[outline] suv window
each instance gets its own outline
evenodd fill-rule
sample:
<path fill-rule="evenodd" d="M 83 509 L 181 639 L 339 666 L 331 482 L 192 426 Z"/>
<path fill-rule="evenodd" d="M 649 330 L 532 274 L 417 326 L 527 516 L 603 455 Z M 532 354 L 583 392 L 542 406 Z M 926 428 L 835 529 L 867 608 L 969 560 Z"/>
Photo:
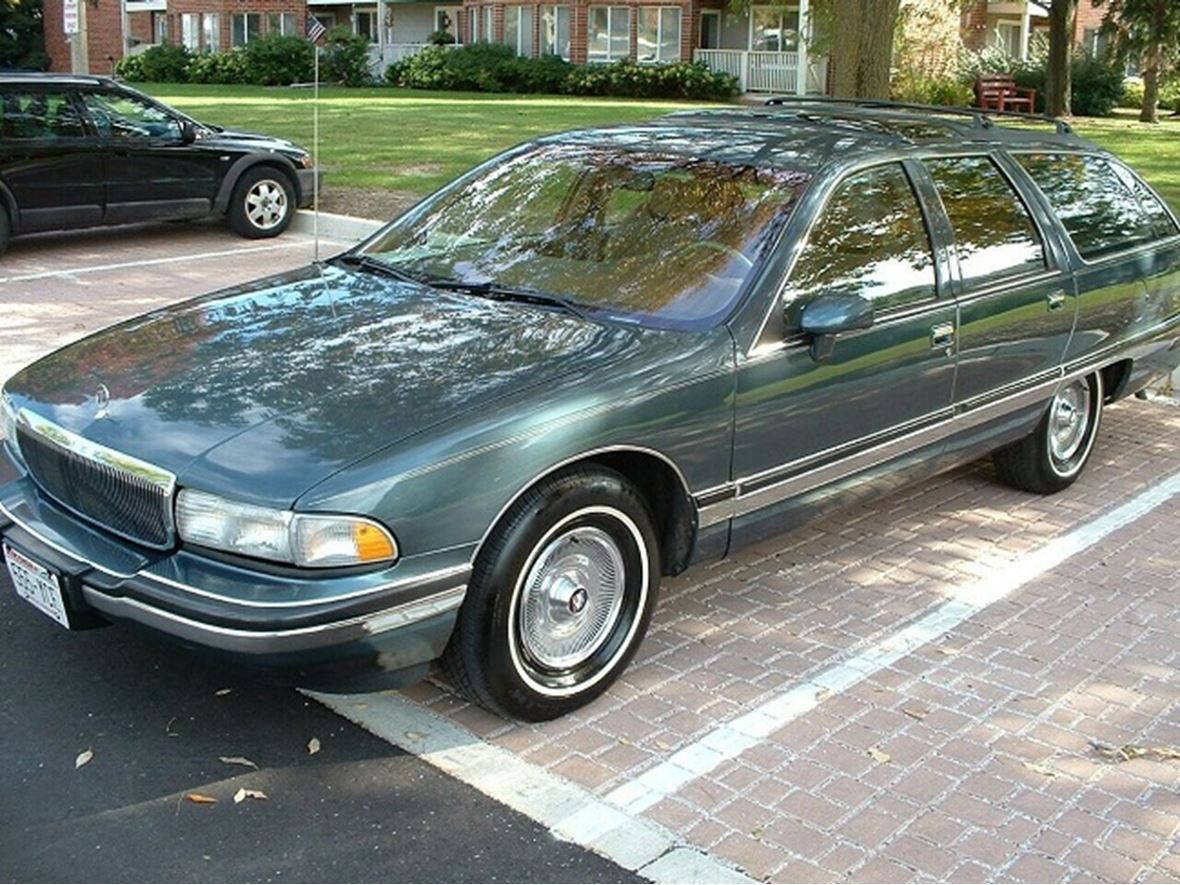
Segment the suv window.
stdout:
<path fill-rule="evenodd" d="M 1180 230 L 1160 198 L 1155 195 L 1133 172 L 1125 166 L 1115 161 L 1108 161 L 1114 170 L 1128 187 L 1133 191 L 1151 220 L 1157 237 L 1164 238 L 1177 234 Z"/>
<path fill-rule="evenodd" d="M 787 310 L 787 329 L 798 329 L 798 314 L 809 299 L 824 292 L 847 291 L 872 300 L 877 310 L 899 307 L 931 299 L 937 294 L 933 252 L 920 207 L 908 177 L 899 164 L 891 163 L 853 174 L 839 185 L 811 230 L 791 276 Z"/>
<path fill-rule="evenodd" d="M 1080 254 L 1086 258 L 1093 258 L 1148 242 L 1158 237 L 1157 223 L 1142 202 L 1106 159 L 1092 156 L 1037 154 L 1019 154 L 1015 156 L 1047 197 Z"/>
<path fill-rule="evenodd" d="M 0 93 L 0 138 L 29 139 L 80 138 L 84 133 L 81 118 L 67 93 L 5 91 Z"/>
<path fill-rule="evenodd" d="M 955 249 L 964 286 L 973 287 L 1043 269 L 1046 265 L 1043 243 L 1030 214 L 1002 172 L 988 156 L 929 159 L 924 162 L 935 183 L 953 230 Z"/>
<path fill-rule="evenodd" d="M 180 122 L 161 108 L 132 96 L 123 94 L 85 93 L 84 103 L 97 129 L 102 136 L 116 139 L 131 138 L 151 138 L 177 140 L 181 138 Z"/>

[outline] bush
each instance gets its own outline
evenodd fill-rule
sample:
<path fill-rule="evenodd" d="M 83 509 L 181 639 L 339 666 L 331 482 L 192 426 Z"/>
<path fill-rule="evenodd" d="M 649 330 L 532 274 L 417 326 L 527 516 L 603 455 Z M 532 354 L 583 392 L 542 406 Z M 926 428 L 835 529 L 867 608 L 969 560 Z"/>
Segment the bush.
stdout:
<path fill-rule="evenodd" d="M 1161 89 L 1160 98 L 1160 108 L 1176 112 L 1180 112 L 1180 75 L 1169 82 L 1165 83 Z"/>
<path fill-rule="evenodd" d="M 116 66 L 116 74 L 128 80 L 181 83 L 187 81 L 187 69 L 193 57 L 185 47 L 171 44 L 160 44 L 151 47 L 139 54 L 122 59 Z"/>
<path fill-rule="evenodd" d="M 278 35 L 271 35 L 249 41 L 241 51 L 248 83 L 259 85 L 288 85 L 298 82 L 308 82 L 313 79 L 314 51 L 312 44 L 302 37 Z"/>
<path fill-rule="evenodd" d="M 903 75 L 891 86 L 891 96 L 894 100 L 903 102 L 936 105 L 969 107 L 974 104 L 975 98 L 973 87 L 954 79 L 924 77 L 915 75 Z"/>
<path fill-rule="evenodd" d="M 1142 106 L 1144 97 L 1144 84 L 1140 81 L 1133 81 L 1125 84 L 1122 98 L 1119 104 L 1120 108 L 1139 110 Z"/>
<path fill-rule="evenodd" d="M 249 82 L 245 53 L 238 48 L 229 51 L 218 53 L 203 53 L 195 56 L 189 64 L 188 75 L 190 82 L 217 84 L 240 84 Z"/>
<path fill-rule="evenodd" d="M 497 44 L 479 43 L 452 50 L 430 46 L 410 58 L 390 66 L 385 77 L 392 84 L 411 88 L 495 92 L 559 93 L 655 98 L 685 98 L 719 100 L 730 98 L 737 92 L 737 83 L 734 77 L 712 71 L 702 64 L 682 63 L 662 65 L 638 65 L 629 61 L 606 65 L 573 65 L 553 55 L 535 59 L 518 57 L 510 47 Z"/>
<path fill-rule="evenodd" d="M 1072 83 L 1072 111 L 1074 115 L 1097 117 L 1109 116 L 1122 99 L 1125 87 L 1123 70 L 1117 65 L 1106 59 L 1088 54 L 1083 54 L 1073 58 L 1071 75 Z"/>
<path fill-rule="evenodd" d="M 1087 53 L 1078 53 L 1071 60 L 1071 113 L 1080 116 L 1108 116 L 1123 98 L 1124 88 L 1123 70 L 1112 59 Z M 978 75 L 985 73 L 1011 73 L 1018 87 L 1037 89 L 1036 111 L 1044 113 L 1046 93 L 1047 63 L 1047 49 L 1043 41 L 1034 42 L 1030 47 L 1030 56 L 1027 62 L 1011 59 L 1002 50 L 990 48 L 977 53 L 965 52 L 960 59 L 959 71 L 961 81 L 973 87 Z"/>
<path fill-rule="evenodd" d="M 426 39 L 427 43 L 438 46 L 451 45 L 458 42 L 455 36 L 450 31 L 444 30 L 436 30 L 428 35 Z"/>
<path fill-rule="evenodd" d="M 368 39 L 360 35 L 353 34 L 347 27 L 339 26 L 330 30 L 327 36 L 325 47 L 321 55 L 321 79 L 342 83 L 348 86 L 358 86 L 370 84 L 373 79 L 370 66 L 370 43 Z"/>

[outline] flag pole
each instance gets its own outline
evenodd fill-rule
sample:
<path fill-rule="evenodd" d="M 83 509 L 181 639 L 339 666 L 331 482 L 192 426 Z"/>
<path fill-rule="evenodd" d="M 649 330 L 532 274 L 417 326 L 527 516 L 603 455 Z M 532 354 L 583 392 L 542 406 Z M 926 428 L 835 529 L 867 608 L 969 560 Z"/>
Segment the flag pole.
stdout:
<path fill-rule="evenodd" d="M 318 111 L 319 89 L 319 65 L 320 49 L 318 43 L 313 43 L 314 55 L 313 123 L 313 219 L 314 261 L 318 264 L 320 260 L 319 225 L 319 182 L 320 178 L 319 163 L 319 115 Z"/>

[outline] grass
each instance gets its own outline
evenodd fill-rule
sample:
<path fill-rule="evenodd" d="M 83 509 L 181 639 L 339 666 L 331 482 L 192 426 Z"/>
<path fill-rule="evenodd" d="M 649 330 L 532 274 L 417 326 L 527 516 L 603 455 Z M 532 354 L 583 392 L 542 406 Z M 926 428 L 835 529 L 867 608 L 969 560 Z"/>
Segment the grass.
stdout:
<path fill-rule="evenodd" d="M 572 128 L 645 120 L 691 104 L 677 102 L 417 91 L 387 88 L 356 89 L 324 88 L 320 100 L 321 161 L 329 185 L 388 189 L 410 196 L 423 196 L 494 153 L 535 136 Z M 312 140 L 312 91 L 259 87 L 156 84 L 145 87 L 148 92 L 206 122 L 287 137 L 308 147 Z M 1074 123 L 1079 133 L 1124 158 L 1180 210 L 1180 117 L 1163 118 L 1158 126 L 1136 122 L 1133 112 L 1106 119 L 1080 118 Z"/>

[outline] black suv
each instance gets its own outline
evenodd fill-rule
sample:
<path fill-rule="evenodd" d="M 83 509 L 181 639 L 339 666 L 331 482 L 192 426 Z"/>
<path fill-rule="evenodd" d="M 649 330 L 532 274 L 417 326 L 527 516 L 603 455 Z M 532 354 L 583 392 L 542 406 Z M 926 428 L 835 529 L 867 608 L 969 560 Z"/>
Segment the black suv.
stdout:
<path fill-rule="evenodd" d="M 306 150 L 286 140 L 255 134 L 230 132 L 197 121 L 129 87 L 105 77 L 40 74 L 0 73 L 0 254 L 13 234 L 159 220 L 185 219 L 224 214 L 234 231 L 249 238 L 272 237 L 286 229 L 296 207 L 311 203 L 313 189 L 312 157 Z"/>

